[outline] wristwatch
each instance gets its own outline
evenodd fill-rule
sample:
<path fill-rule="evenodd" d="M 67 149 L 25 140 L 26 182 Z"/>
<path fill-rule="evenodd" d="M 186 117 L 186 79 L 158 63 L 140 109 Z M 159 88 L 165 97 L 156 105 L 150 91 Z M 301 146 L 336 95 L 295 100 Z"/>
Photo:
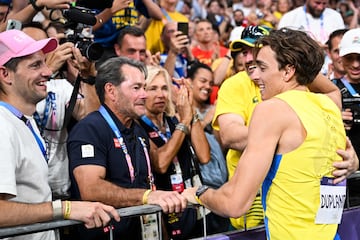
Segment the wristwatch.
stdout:
<path fill-rule="evenodd" d="M 81 78 L 81 81 L 90 85 L 94 85 L 95 83 L 95 81 L 96 77 L 90 76 L 87 78 Z"/>
<path fill-rule="evenodd" d="M 209 186 L 205 185 L 201 185 L 197 190 L 195 194 L 198 199 L 204 192 L 206 192 L 209 188 Z"/>
<path fill-rule="evenodd" d="M 205 185 L 201 185 L 197 190 L 195 194 L 195 199 L 200 205 L 204 205 L 203 204 L 199 198 L 203 193 L 209 189 L 209 186 Z"/>

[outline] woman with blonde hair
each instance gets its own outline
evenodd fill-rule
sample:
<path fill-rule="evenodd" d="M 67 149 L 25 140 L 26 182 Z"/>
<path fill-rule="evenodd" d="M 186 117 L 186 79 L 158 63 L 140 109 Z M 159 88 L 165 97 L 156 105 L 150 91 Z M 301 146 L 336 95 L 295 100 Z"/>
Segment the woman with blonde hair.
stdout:
<path fill-rule="evenodd" d="M 150 139 L 150 154 L 153 167 L 156 189 L 167 190 L 173 190 L 181 193 L 184 189 L 202 185 L 201 175 L 199 169 L 199 163 L 203 164 L 208 162 L 210 158 L 210 154 L 209 145 L 200 122 L 192 107 L 192 92 L 189 84 L 184 80 L 178 82 L 179 89 L 177 93 L 176 102 L 177 117 L 175 117 L 175 109 L 172 99 L 172 84 L 170 76 L 165 69 L 159 66 L 147 66 L 148 74 L 145 87 L 147 94 L 147 98 L 145 103 L 146 109 L 146 114 L 140 119 L 140 123 L 147 132 Z M 187 208 L 182 214 L 172 214 L 164 216 L 167 230 L 168 238 L 177 239 L 182 239 L 195 237 L 196 224 L 198 224 L 196 209 Z"/>

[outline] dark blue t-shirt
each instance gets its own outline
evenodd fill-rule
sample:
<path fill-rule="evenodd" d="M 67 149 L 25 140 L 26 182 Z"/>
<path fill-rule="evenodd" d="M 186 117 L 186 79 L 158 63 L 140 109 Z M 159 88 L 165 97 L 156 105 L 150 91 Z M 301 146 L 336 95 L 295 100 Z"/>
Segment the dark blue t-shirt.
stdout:
<path fill-rule="evenodd" d="M 112 16 L 108 21 L 104 22 L 100 28 L 94 32 L 95 38 L 95 42 L 100 43 L 104 47 L 112 47 L 116 42 L 117 37 L 122 28 L 135 25 L 138 23 L 140 14 L 144 15 L 146 18 L 150 18 L 147 8 L 141 0 L 135 0 L 126 8 L 119 11 Z M 100 10 L 94 10 L 99 14 Z"/>

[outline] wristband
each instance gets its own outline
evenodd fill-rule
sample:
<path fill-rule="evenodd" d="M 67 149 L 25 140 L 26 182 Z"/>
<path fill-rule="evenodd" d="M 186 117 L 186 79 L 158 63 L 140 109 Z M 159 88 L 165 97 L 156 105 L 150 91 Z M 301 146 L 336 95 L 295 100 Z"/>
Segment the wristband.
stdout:
<path fill-rule="evenodd" d="M 148 197 L 150 193 L 150 192 L 153 190 L 149 189 L 145 191 L 142 198 L 142 203 L 145 204 L 143 205 L 148 204 Z"/>
<path fill-rule="evenodd" d="M 81 81 L 90 85 L 94 85 L 95 84 L 95 80 L 96 78 L 92 76 L 89 77 L 85 79 L 83 78 L 81 78 Z"/>
<path fill-rule="evenodd" d="M 181 131 L 186 135 L 188 135 L 190 132 L 189 128 L 184 124 L 182 123 L 178 123 L 175 128 L 175 130 L 179 130 Z"/>
<path fill-rule="evenodd" d="M 69 201 L 65 201 L 65 206 L 64 219 L 70 219 L 71 209 L 71 202 Z"/>
<path fill-rule="evenodd" d="M 36 0 L 29 0 L 29 2 L 36 11 L 38 11 L 38 12 L 43 10 L 44 8 L 44 6 L 40 7 L 36 5 Z"/>
<path fill-rule="evenodd" d="M 203 204 L 199 198 L 199 197 L 195 195 L 194 197 L 198 204 L 202 205 L 203 207 Z"/>
<path fill-rule="evenodd" d="M 53 217 L 54 220 L 61 219 L 63 218 L 62 208 L 62 204 L 61 200 L 54 200 L 56 201 L 52 201 Z"/>
<path fill-rule="evenodd" d="M 231 60 L 233 59 L 229 56 L 227 55 L 223 56 L 229 60 Z"/>

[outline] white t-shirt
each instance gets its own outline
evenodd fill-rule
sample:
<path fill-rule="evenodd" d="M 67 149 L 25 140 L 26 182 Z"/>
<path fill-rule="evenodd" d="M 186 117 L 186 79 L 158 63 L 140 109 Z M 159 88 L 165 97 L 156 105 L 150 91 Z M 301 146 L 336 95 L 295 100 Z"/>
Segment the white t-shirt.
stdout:
<path fill-rule="evenodd" d="M 51 191 L 48 182 L 48 167 L 44 156 L 35 138 L 30 129 L 26 126 L 24 122 L 17 117 L 5 107 L 0 106 L 0 130 L 1 134 L 0 141 L 0 150 L 1 154 L 0 161 L 0 174 L 1 178 L 0 185 L 0 193 L 5 193 L 11 195 L 10 201 L 29 203 L 39 203 L 51 201 Z M 20 236 L 10 239 L 22 239 L 31 240 L 46 239 L 48 240 L 55 239 L 54 231 L 47 231 L 34 234 Z M 36 134 L 40 137 L 40 134 L 36 127 L 35 119 L 29 118 Z"/>
<path fill-rule="evenodd" d="M 244 17 L 246 17 L 253 11 L 257 14 L 259 14 L 261 11 L 257 8 L 253 9 L 255 8 L 253 6 L 249 7 L 245 7 L 241 2 L 237 3 L 234 3 L 232 7 L 233 11 L 237 10 L 238 9 L 242 10 L 244 15 Z"/>
<path fill-rule="evenodd" d="M 325 8 L 320 18 L 315 18 L 310 14 L 305 12 L 304 6 L 301 6 L 283 15 L 277 27 L 279 29 L 283 27 L 286 27 L 299 30 L 302 30 L 306 32 L 316 40 L 324 44 L 328 39 L 329 35 L 336 30 L 345 28 L 343 20 L 340 14 L 336 11 L 330 8 Z"/>

